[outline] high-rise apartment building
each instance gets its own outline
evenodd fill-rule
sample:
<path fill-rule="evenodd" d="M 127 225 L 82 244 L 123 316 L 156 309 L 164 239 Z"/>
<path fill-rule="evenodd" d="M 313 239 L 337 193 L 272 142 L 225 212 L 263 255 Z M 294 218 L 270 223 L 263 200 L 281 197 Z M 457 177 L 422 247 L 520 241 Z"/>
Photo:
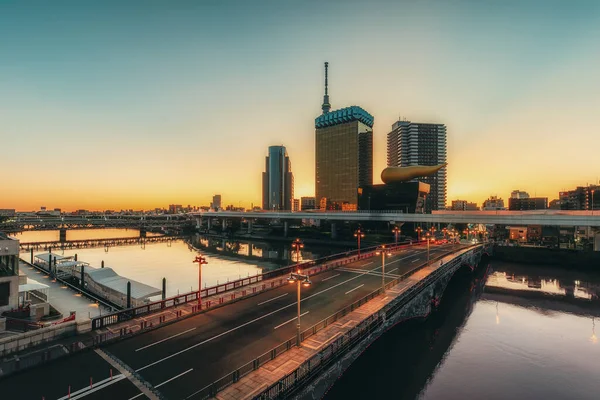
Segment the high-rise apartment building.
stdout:
<path fill-rule="evenodd" d="M 533 198 L 528 196 L 526 197 L 514 197 L 510 196 L 512 197 L 508 199 L 509 206 L 509 210 L 514 211 L 522 211 L 539 210 L 543 210 L 548 209 L 548 199 L 544 197 L 537 198 L 535 197 Z"/>
<path fill-rule="evenodd" d="M 387 136 L 387 166 L 392 167 L 404 167 L 420 165 L 427 166 L 437 165 L 446 163 L 446 126 L 443 124 L 421 123 L 399 120 L 392 125 L 392 130 Z M 434 210 L 443 210 L 446 206 L 446 193 L 447 185 L 446 166 L 431 176 L 418 178 L 418 180 L 430 184 L 430 192 L 425 201 L 425 213 Z"/>
<path fill-rule="evenodd" d="M 600 185 L 590 185 L 583 187 L 578 187 L 574 190 L 559 192 L 560 208 L 564 210 L 600 210 Z"/>
<path fill-rule="evenodd" d="M 358 188 L 362 186 L 373 185 L 373 116 L 359 106 L 353 106 L 331 111 L 328 93 L 328 63 L 325 63 L 325 93 L 322 107 L 323 113 L 315 119 L 315 186 L 316 202 L 328 209 L 357 209 Z"/>
<path fill-rule="evenodd" d="M 220 194 L 215 194 L 212 199 L 211 208 L 215 210 L 221 209 L 222 205 L 221 204 L 222 199 Z"/>
<path fill-rule="evenodd" d="M 266 158 L 266 163 L 265 172 L 263 172 L 263 210 L 291 210 L 294 192 L 293 187 L 294 186 L 293 175 L 291 171 L 291 164 L 285 146 L 270 146 L 268 150 L 268 155 Z"/>
<path fill-rule="evenodd" d="M 528 192 L 517 190 L 513 190 L 511 193 L 511 199 L 528 199 L 530 196 Z"/>

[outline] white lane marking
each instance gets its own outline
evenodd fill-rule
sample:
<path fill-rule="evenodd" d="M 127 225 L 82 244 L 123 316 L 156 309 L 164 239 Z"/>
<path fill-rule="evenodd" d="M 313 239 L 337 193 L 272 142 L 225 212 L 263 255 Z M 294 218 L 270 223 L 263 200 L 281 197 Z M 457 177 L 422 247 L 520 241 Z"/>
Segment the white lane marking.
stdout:
<path fill-rule="evenodd" d="M 197 328 L 195 327 L 179 333 L 163 339 L 145 346 L 137 349 L 135 351 L 137 352 L 153 346 L 161 343 L 168 340 L 179 336 L 194 330 Z"/>
<path fill-rule="evenodd" d="M 273 328 L 276 329 L 277 329 L 295 320 L 297 320 L 297 317 L 291 319 L 290 320 L 283 323 Z M 300 317 L 301 317 L 309 313 L 309 311 L 306 311 L 306 312 L 300 315 Z"/>
<path fill-rule="evenodd" d="M 105 383 L 98 385 L 94 386 L 93 388 L 87 387 L 76 392 L 74 392 L 69 395 L 62 397 L 57 400 L 67 400 L 65 399 L 76 400 L 82 398 L 90 394 L 103 389 L 106 387 L 125 379 L 124 375 L 120 374 L 113 377 L 113 379 L 108 378 L 108 380 L 102 381 Z M 78 392 L 80 394 L 74 394 Z"/>
<path fill-rule="evenodd" d="M 133 400 L 145 394 L 143 393 L 139 393 L 139 394 L 127 400 Z"/>
<path fill-rule="evenodd" d="M 410 262 L 413 263 L 418 261 L 421 259 L 416 259 L 412 261 Z"/>
<path fill-rule="evenodd" d="M 149 364 L 134 371 L 139 372 L 171 358 L 179 355 L 218 338 L 222 336 L 237 330 L 274 314 L 290 307 L 295 306 L 298 302 L 294 302 L 277 310 L 275 310 L 238 326 L 222 333 L 186 348 Z M 339 286 L 361 277 L 367 273 L 363 273 L 332 286 L 309 296 L 304 297 L 301 301 L 302 302 L 333 289 Z M 381 267 L 377 267 L 370 271 L 372 271 Z M 400 261 L 401 259 L 394 261 L 395 262 Z"/>
<path fill-rule="evenodd" d="M 395 269 L 388 271 L 384 272 L 387 274 L 390 274 L 398 269 L 399 268 L 395 268 Z"/>
<path fill-rule="evenodd" d="M 361 266 L 367 266 L 373 264 L 373 262 L 369 262 L 369 263 L 364 264 Z"/>
<path fill-rule="evenodd" d="M 274 300 L 278 299 L 285 296 L 289 294 L 290 293 L 286 293 L 281 295 L 270 299 L 257 304 L 259 305 L 259 306 L 270 302 Z"/>
<path fill-rule="evenodd" d="M 363 284 L 356 287 L 357 288 L 352 289 L 345 293 L 346 294 L 348 294 L 358 289 L 363 286 L 365 285 Z"/>
<path fill-rule="evenodd" d="M 190 369 L 184 372 L 169 379 L 153 387 L 158 388 L 180 377 L 192 371 L 193 369 L 194 368 L 190 368 Z"/>
<path fill-rule="evenodd" d="M 341 274 L 337 274 L 335 275 L 334 275 L 330 277 L 323 279 L 322 282 L 324 282 L 335 277 L 339 276 Z"/>

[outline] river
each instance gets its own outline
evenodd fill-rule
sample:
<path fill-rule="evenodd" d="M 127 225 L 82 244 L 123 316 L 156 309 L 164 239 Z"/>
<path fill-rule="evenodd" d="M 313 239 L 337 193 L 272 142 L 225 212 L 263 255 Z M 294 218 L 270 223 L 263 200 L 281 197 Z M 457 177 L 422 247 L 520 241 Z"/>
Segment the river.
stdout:
<path fill-rule="evenodd" d="M 449 284 L 438 310 L 424 320 L 407 321 L 392 328 L 362 354 L 341 377 L 325 396 L 326 400 L 352 398 L 392 399 L 596 399 L 600 398 L 600 350 L 596 330 L 596 323 L 600 314 L 600 276 L 570 271 L 565 269 L 512 264 L 492 260 L 489 265 L 481 265 L 474 274 L 457 274 Z"/>
<path fill-rule="evenodd" d="M 78 255 L 78 260 L 87 262 L 94 267 L 100 267 L 103 260 L 105 267 L 113 268 L 120 275 L 161 289 L 163 276 L 167 281 L 167 296 L 194 291 L 198 289 L 198 266 L 192 262 L 199 252 L 182 240 L 176 240 L 170 243 L 159 243 L 130 246 L 68 250 L 53 249 L 53 253 L 67 256 Z M 190 239 L 200 248 L 208 263 L 202 267 L 202 285 L 208 287 L 245 277 L 262 273 L 263 270 L 269 270 L 297 261 L 306 261 L 330 254 L 335 251 L 327 248 L 307 245 L 298 253 L 292 251 L 288 243 L 271 243 L 264 241 L 240 241 L 212 238 L 196 235 Z M 67 231 L 67 240 L 110 238 L 139 237 L 139 231 L 130 229 L 85 229 Z M 59 240 L 59 230 L 49 231 L 27 231 L 13 235 L 23 243 Z M 29 260 L 29 255 L 21 254 L 24 259 Z M 33 254 L 43 253 L 42 249 Z"/>

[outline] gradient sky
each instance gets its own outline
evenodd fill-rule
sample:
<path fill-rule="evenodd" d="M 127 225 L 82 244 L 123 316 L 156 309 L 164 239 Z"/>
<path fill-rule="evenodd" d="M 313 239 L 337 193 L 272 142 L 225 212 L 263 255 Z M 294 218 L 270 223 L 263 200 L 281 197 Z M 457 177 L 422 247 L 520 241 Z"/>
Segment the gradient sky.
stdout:
<path fill-rule="evenodd" d="M 445 122 L 448 132 L 448 201 L 459 198 L 480 203 L 491 194 L 507 198 L 513 188 L 535 195 L 556 198 L 559 190 L 595 182 L 600 175 L 600 1 L 586 1 L 346 1 L 97 1 L 0 1 L 0 208 L 30 210 L 46 207 L 105 209 L 166 207 L 169 203 L 207 205 L 214 193 L 222 194 L 224 204 L 261 205 L 261 176 L 268 145 L 286 145 L 295 175 L 296 197 L 314 195 L 314 118 L 320 114 L 324 61 L 330 62 L 330 97 L 333 109 L 358 104 L 375 116 L 374 135 L 375 182 L 386 163 L 386 135 L 399 116 L 417 122 Z"/>

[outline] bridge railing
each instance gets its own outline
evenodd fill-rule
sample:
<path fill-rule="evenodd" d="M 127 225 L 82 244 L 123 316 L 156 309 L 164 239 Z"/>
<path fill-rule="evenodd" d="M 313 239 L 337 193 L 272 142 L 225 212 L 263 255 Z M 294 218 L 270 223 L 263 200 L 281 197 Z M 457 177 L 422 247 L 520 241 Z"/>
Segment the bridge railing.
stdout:
<path fill-rule="evenodd" d="M 274 399 L 286 392 L 281 389 L 288 389 L 294 385 L 295 380 L 305 378 L 297 372 L 302 369 L 318 368 L 321 360 L 327 361 L 341 349 L 340 343 L 350 345 L 359 341 L 374 329 L 382 322 L 382 316 L 391 315 L 403 307 L 418 292 L 433 282 L 449 268 L 455 267 L 457 262 L 461 262 L 457 257 L 436 270 L 401 294 L 391 307 L 389 303 L 381 310 L 369 316 L 358 325 L 341 337 L 345 339 L 338 339 L 304 363 L 295 371 L 289 374 L 284 378 L 271 386 L 254 398 L 261 399 Z M 244 376 L 257 369 L 262 365 L 294 347 L 297 339 L 293 337 L 255 359 L 200 390 L 196 395 L 200 399 L 207 399 L 215 396 L 219 391 L 236 382 Z M 301 341 L 305 340 L 381 294 L 383 289 L 379 288 L 353 303 L 347 306 L 330 316 L 318 322 L 301 333 Z M 405 273 L 384 285 L 386 289 L 391 288 L 427 265 L 422 265 Z M 455 252 L 449 251 L 430 260 L 430 264 L 440 260 Z M 331 347 L 336 343 L 338 347 Z"/>
<path fill-rule="evenodd" d="M 357 249 L 328 256 L 315 260 L 285 267 L 211 287 L 200 290 L 201 298 L 222 294 L 253 284 L 286 275 L 293 271 L 312 268 L 306 272 L 310 275 L 317 274 L 344 264 L 373 256 L 374 252 L 380 246 L 375 246 L 361 249 L 359 254 Z M 98 329 L 149 314 L 161 311 L 198 300 L 198 290 L 175 296 L 140 306 L 97 317 L 92 319 L 92 329 Z M 397 244 L 385 244 L 392 251 L 402 247 L 412 246 L 412 242 L 402 242 Z M 202 304 L 202 308 L 206 309 L 212 306 L 206 302 Z M 274 284 L 268 287 L 275 287 Z"/>

